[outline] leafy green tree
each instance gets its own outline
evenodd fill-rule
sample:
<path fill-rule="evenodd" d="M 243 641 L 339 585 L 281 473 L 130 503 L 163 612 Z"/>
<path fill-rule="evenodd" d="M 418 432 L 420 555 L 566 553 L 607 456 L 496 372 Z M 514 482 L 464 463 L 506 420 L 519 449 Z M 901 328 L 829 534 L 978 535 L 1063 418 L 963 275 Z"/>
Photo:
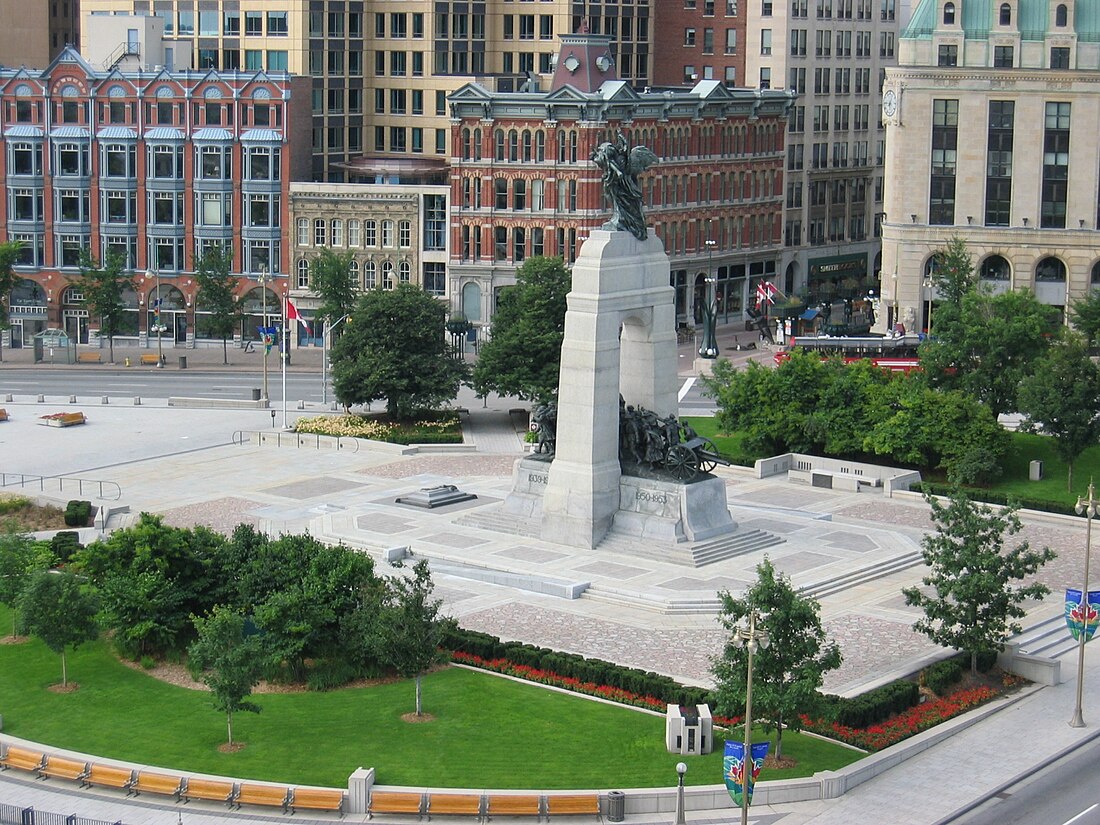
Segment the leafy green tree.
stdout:
<path fill-rule="evenodd" d="M 448 357 L 444 332 L 445 305 L 418 287 L 402 283 L 392 290 L 371 290 L 361 296 L 345 330 L 332 350 L 334 392 L 345 407 L 385 399 L 389 416 L 396 420 L 411 420 L 419 410 L 435 407 L 454 398 L 467 373 L 466 363 Z"/>
<path fill-rule="evenodd" d="M 1070 308 L 1070 318 L 1073 325 L 1085 338 L 1089 348 L 1093 347 L 1100 336 L 1100 290 L 1090 289 L 1086 295 L 1072 302 Z"/>
<path fill-rule="evenodd" d="M 233 334 L 244 314 L 235 294 L 240 279 L 232 275 L 232 250 L 219 245 L 209 248 L 196 262 L 196 280 L 198 287 L 196 301 L 208 314 L 208 328 L 211 334 L 223 340 L 223 363 L 228 365 L 227 341 Z"/>
<path fill-rule="evenodd" d="M 566 309 L 566 298 L 571 286 L 571 276 L 561 258 L 536 256 L 526 260 L 517 273 L 515 286 L 502 291 L 493 319 L 491 340 L 482 345 L 473 373 L 473 387 L 479 396 L 486 396 L 490 391 L 545 403 L 557 394 Z"/>
<path fill-rule="evenodd" d="M 126 310 L 123 295 L 126 290 L 135 288 L 132 275 L 125 270 L 126 259 L 120 252 L 108 251 L 101 265 L 88 250 L 82 250 L 80 258 L 80 273 L 72 280 L 84 295 L 89 314 L 98 318 L 100 335 L 106 336 L 109 344 L 109 360 L 113 362 L 113 338 L 120 331 L 123 315 Z"/>
<path fill-rule="evenodd" d="M 1052 437 L 1056 452 L 1067 464 L 1067 490 L 1072 490 L 1074 462 L 1086 449 L 1100 442 L 1100 368 L 1088 355 L 1084 345 L 1078 340 L 1069 339 L 1054 345 L 1037 363 L 1033 373 L 1024 378 L 1019 389 L 1019 410 L 1026 416 L 1025 428 L 1031 431 L 1037 430 Z"/>
<path fill-rule="evenodd" d="M 778 574 L 770 560 L 766 558 L 757 568 L 757 580 L 741 600 L 732 597 L 728 591 L 720 593 L 723 606 L 718 620 L 731 635 L 721 655 L 714 658 L 711 668 L 716 680 L 718 712 L 731 716 L 744 712 L 747 681 L 747 651 L 734 643 L 734 631 L 751 608 L 766 614 L 762 624 L 770 638 L 770 646 L 756 650 L 753 665 L 753 707 L 766 721 L 766 729 L 776 729 L 776 759 L 782 756 L 783 729 L 800 730 L 802 714 L 813 714 L 821 701 L 819 690 L 826 673 L 839 667 L 842 659 L 838 644 L 827 641 L 821 622 L 817 600 L 799 595 L 786 575 Z"/>
<path fill-rule="evenodd" d="M 380 639 L 385 662 L 403 677 L 415 679 L 415 715 L 422 716 L 421 687 L 421 676 L 435 664 L 443 660 L 445 656 L 439 649 L 446 632 L 454 625 L 453 620 L 440 615 L 441 600 L 430 598 L 434 587 L 426 560 L 420 560 L 414 565 L 411 579 L 398 576 L 390 578 L 390 592 L 380 616 Z"/>
<path fill-rule="evenodd" d="M 235 712 L 260 712 L 260 706 L 247 700 L 259 680 L 262 662 L 260 636 L 246 632 L 246 620 L 242 615 L 219 605 L 206 618 L 193 617 L 197 637 L 188 650 L 188 664 L 193 676 L 203 681 L 212 691 L 214 709 L 226 714 L 229 746 L 233 745 L 232 719 Z"/>
<path fill-rule="evenodd" d="M 19 280 L 19 276 L 15 273 L 13 267 L 19 259 L 23 245 L 22 241 L 8 241 L 0 244 L 0 332 L 10 326 L 9 312 L 10 295 Z M 0 350 L 0 361 L 2 361 L 2 350 Z"/>
<path fill-rule="evenodd" d="M 1016 534 L 1022 527 L 1015 507 L 1003 508 L 996 512 L 988 506 L 972 502 L 958 489 L 945 505 L 929 494 L 925 494 L 937 531 L 922 538 L 922 555 L 931 572 L 922 579 L 925 589 L 913 587 L 902 589 L 907 605 L 920 607 L 925 616 L 912 626 L 935 643 L 969 653 L 972 671 L 976 672 L 979 655 L 1001 652 L 1007 637 L 1022 630 L 1018 619 L 1026 615 L 1021 603 L 1029 599 L 1041 599 L 1050 590 L 1038 581 L 1018 585 L 1012 584 L 1032 576 L 1056 555 L 1048 548 L 1033 552 L 1027 541 L 1005 550 L 1005 538 Z"/>
<path fill-rule="evenodd" d="M 922 367 L 931 384 L 937 388 L 960 389 L 973 395 L 987 405 L 995 415 L 1015 411 L 1019 384 L 1034 368 L 1035 362 L 1048 348 L 1056 331 L 1056 312 L 1052 307 L 1042 304 L 1028 290 L 1011 290 L 994 296 L 975 290 L 964 295 L 958 314 L 941 312 L 936 322 L 936 337 L 925 342 L 919 347 Z"/>
<path fill-rule="evenodd" d="M 945 248 L 936 251 L 934 255 L 934 264 L 930 273 L 930 279 L 942 303 L 955 307 L 960 307 L 964 296 L 973 291 L 976 285 L 972 259 L 964 239 L 953 235 Z"/>
<path fill-rule="evenodd" d="M 352 270 L 355 255 L 351 252 L 338 253 L 328 248 L 321 248 L 319 255 L 311 260 L 309 268 L 309 289 L 319 297 L 321 302 L 316 311 L 316 316 L 324 319 L 332 332 L 331 338 L 334 342 L 342 331 L 342 327 L 332 328 L 332 325 L 345 316 L 350 316 L 355 308 L 360 293 L 358 281 Z"/>
<path fill-rule="evenodd" d="M 84 642 L 93 640 L 99 635 L 96 621 L 97 605 L 95 597 L 74 574 L 39 571 L 31 577 L 20 596 L 21 624 L 24 632 L 39 637 L 49 649 L 60 655 L 62 667 L 62 686 L 67 688 L 66 648 L 78 646 Z"/>
<path fill-rule="evenodd" d="M 34 539 L 8 526 L 0 534 L 0 601 L 12 610 L 12 636 L 16 636 L 19 599 L 27 583 L 36 571 L 47 569 L 49 565 L 48 560 L 36 549 Z"/>

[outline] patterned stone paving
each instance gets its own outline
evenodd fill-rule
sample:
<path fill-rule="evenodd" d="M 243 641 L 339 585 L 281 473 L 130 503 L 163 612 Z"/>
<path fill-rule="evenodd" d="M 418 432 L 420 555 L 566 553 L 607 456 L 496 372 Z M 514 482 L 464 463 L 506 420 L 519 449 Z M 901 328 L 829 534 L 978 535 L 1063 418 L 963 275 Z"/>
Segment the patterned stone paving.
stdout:
<path fill-rule="evenodd" d="M 167 526 L 186 528 L 201 525 L 225 535 L 230 535 L 237 525 L 242 523 L 257 526 L 261 520 L 254 513 L 258 506 L 256 501 L 235 497 L 224 497 L 171 509 L 162 512 L 164 522 Z"/>
<path fill-rule="evenodd" d="M 418 456 L 372 467 L 362 470 L 362 474 L 388 478 L 407 478 L 423 474 L 427 474 L 448 477 L 485 476 L 511 476 L 517 455 L 475 454 L 457 454 L 455 455 L 432 455 Z"/>
<path fill-rule="evenodd" d="M 682 591 L 691 591 L 700 590 L 715 593 L 726 590 L 736 593 L 741 592 L 750 585 L 748 581 L 726 576 L 718 576 L 713 578 L 701 579 L 689 577 L 682 577 L 669 580 L 657 586 L 663 589 Z"/>
<path fill-rule="evenodd" d="M 379 513 L 369 513 L 356 517 L 355 523 L 358 529 L 381 534 L 391 535 L 416 529 L 417 524 L 412 520 L 394 515 Z"/>
<path fill-rule="evenodd" d="M 488 543 L 488 539 L 451 533 L 438 533 L 433 535 L 425 536 L 421 540 L 426 543 L 432 543 L 452 548 L 463 549 L 474 547 Z"/>
<path fill-rule="evenodd" d="M 519 545 L 495 552 L 493 555 L 536 564 L 549 563 L 567 557 L 568 554 L 526 545 Z"/>
<path fill-rule="evenodd" d="M 809 552 L 799 552 L 786 556 L 778 556 L 772 562 L 778 571 L 789 575 L 793 575 L 817 568 L 837 561 L 837 557 Z"/>
<path fill-rule="evenodd" d="M 788 535 L 815 528 L 800 521 L 780 521 L 775 519 L 759 518 L 741 519 L 737 524 L 744 529 L 758 529 L 777 534 Z"/>
<path fill-rule="evenodd" d="M 609 562 L 598 562 L 600 563 L 587 564 L 576 568 L 576 572 L 589 573 L 600 575 L 609 576 L 618 579 L 630 579 L 649 572 L 646 569 Z"/>
<path fill-rule="evenodd" d="M 768 506 L 784 507 L 797 509 L 810 505 L 828 501 L 834 496 L 827 494 L 810 492 L 810 488 L 805 488 L 777 489 L 773 486 L 764 489 L 741 492 L 732 489 L 730 504 L 735 506 L 745 502 L 752 502 Z"/>
<path fill-rule="evenodd" d="M 834 531 L 821 536 L 818 539 L 822 544 L 860 553 L 878 549 L 878 544 L 870 537 L 859 533 L 839 531 Z"/>
<path fill-rule="evenodd" d="M 840 645 L 843 661 L 840 668 L 827 674 L 823 689 L 827 691 L 844 691 L 848 686 L 863 684 L 875 673 L 885 674 L 903 666 L 915 657 L 936 652 L 939 648 L 911 629 L 911 623 L 903 620 L 893 621 L 873 616 L 852 613 L 822 621 L 827 638 L 834 640 Z"/>
<path fill-rule="evenodd" d="M 331 477 L 318 477 L 262 489 L 258 492 L 298 500 L 336 494 L 363 486 L 363 482 Z"/>

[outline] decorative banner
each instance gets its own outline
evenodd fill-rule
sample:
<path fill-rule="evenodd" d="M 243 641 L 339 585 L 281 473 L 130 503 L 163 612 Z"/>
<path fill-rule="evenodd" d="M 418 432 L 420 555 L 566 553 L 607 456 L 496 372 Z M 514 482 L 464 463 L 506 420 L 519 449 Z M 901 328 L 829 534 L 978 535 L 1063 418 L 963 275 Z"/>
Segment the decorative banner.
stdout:
<path fill-rule="evenodd" d="M 1100 591 L 1088 591 L 1087 603 L 1083 610 L 1081 603 L 1081 589 L 1067 589 L 1065 600 L 1065 614 L 1066 622 L 1074 640 L 1079 640 L 1082 630 L 1085 634 L 1085 642 L 1091 640 L 1100 622 Z"/>
<path fill-rule="evenodd" d="M 744 742 L 726 740 L 723 762 L 724 782 L 733 801 L 739 807 L 743 805 L 745 755 Z M 751 744 L 751 767 L 748 788 L 748 798 L 750 805 L 755 784 L 764 763 L 769 747 L 769 741 Z"/>

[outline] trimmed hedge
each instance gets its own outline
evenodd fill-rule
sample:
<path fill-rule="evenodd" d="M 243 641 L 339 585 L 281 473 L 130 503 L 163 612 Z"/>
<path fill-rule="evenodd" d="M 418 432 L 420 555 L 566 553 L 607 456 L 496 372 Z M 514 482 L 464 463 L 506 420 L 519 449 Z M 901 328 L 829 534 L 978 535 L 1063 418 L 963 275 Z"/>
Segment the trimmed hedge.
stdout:
<path fill-rule="evenodd" d="M 840 725 L 855 728 L 864 728 L 881 722 L 898 713 L 905 711 L 919 703 L 919 685 L 915 682 L 898 680 L 855 697 L 845 698 L 832 695 L 826 696 L 827 704 L 826 717 Z"/>
<path fill-rule="evenodd" d="M 962 663 L 956 657 L 933 664 L 923 670 L 922 674 L 925 686 L 938 696 L 944 695 L 950 687 L 962 679 L 963 669 Z"/>
<path fill-rule="evenodd" d="M 1057 514 L 1077 516 L 1072 505 L 1048 500 L 1031 499 L 980 488 L 963 487 L 962 489 L 971 500 L 999 506 L 1007 506 L 1011 504 L 1025 509 L 1056 513 Z M 946 497 L 950 497 L 956 489 L 955 485 L 939 482 L 920 482 L 910 485 L 910 491 Z"/>
<path fill-rule="evenodd" d="M 67 504 L 64 513 L 64 521 L 66 526 L 75 527 L 83 527 L 87 526 L 91 515 L 91 501 L 71 500 Z"/>
<path fill-rule="evenodd" d="M 68 562 L 73 553 L 77 552 L 82 546 L 79 541 L 79 534 L 74 531 L 60 531 L 51 538 L 49 547 L 60 563 L 64 563 Z"/>

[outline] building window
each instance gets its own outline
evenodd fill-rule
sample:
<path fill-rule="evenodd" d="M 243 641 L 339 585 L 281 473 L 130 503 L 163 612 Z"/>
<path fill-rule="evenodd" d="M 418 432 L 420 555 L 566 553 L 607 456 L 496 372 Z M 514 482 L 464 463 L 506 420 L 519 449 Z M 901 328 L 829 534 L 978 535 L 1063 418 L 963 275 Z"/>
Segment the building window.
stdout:
<path fill-rule="evenodd" d="M 392 248 L 394 245 L 394 233 L 395 225 L 392 220 L 384 220 L 381 225 L 381 232 L 382 246 L 386 248 Z"/>
<path fill-rule="evenodd" d="M 1068 22 L 1068 12 L 1066 4 L 1060 4 L 1056 7 L 1055 16 L 1055 26 L 1061 28 L 1066 27 Z"/>
<path fill-rule="evenodd" d="M 373 220 L 368 220 L 364 222 L 364 245 L 369 248 L 375 248 L 378 246 L 377 221 Z"/>
<path fill-rule="evenodd" d="M 308 289 L 309 285 L 309 261 L 302 257 L 297 264 L 297 289 Z"/>
<path fill-rule="evenodd" d="M 344 243 L 343 221 L 339 219 L 335 219 L 330 222 L 331 246 L 336 247 L 343 247 Z"/>
<path fill-rule="evenodd" d="M 1014 64 L 1014 46 L 994 46 L 994 68 L 1012 68 Z"/>
<path fill-rule="evenodd" d="M 314 219 L 314 245 L 319 247 L 328 246 L 328 231 L 327 222 L 323 219 Z"/>
<path fill-rule="evenodd" d="M 982 280 L 1001 281 L 1008 281 L 1010 278 L 1010 267 L 1008 261 L 1003 257 L 999 255 L 992 255 L 983 261 L 980 268 L 980 277 Z"/>
<path fill-rule="evenodd" d="M 1064 283 L 1066 279 L 1066 268 L 1064 263 L 1058 259 L 1053 257 L 1047 257 L 1038 262 L 1035 268 L 1035 278 L 1036 282 L 1047 282 Z"/>
<path fill-rule="evenodd" d="M 445 294 L 446 288 L 446 265 L 441 262 L 428 262 L 424 264 L 423 275 L 423 289 L 430 294 L 441 296 Z"/>
<path fill-rule="evenodd" d="M 1009 101 L 990 101 L 989 109 L 986 190 L 986 207 L 985 222 L 987 226 L 1008 226 L 1010 213 L 1013 154 L 1014 102 Z"/>
<path fill-rule="evenodd" d="M 1011 6 L 1007 3 L 1002 3 L 999 8 L 999 25 L 1003 26 L 1007 26 L 1011 25 Z"/>
<path fill-rule="evenodd" d="M 1050 51 L 1050 69 L 1070 69 L 1070 49 L 1067 47 L 1052 47 Z"/>
<path fill-rule="evenodd" d="M 305 218 L 299 218 L 296 222 L 296 242 L 298 246 L 310 246 L 310 237 L 309 220 Z"/>
<path fill-rule="evenodd" d="M 1047 102 L 1045 108 L 1045 121 L 1041 213 L 1040 226 L 1048 228 L 1065 228 L 1066 217 L 1071 103 Z"/>
<path fill-rule="evenodd" d="M 411 248 L 411 222 L 407 220 L 401 220 L 398 225 L 398 239 L 399 247 L 403 249 L 407 249 Z"/>
<path fill-rule="evenodd" d="M 958 54 L 958 45 L 953 45 L 941 44 L 938 48 L 938 60 L 937 65 L 941 67 L 953 67 L 957 66 Z"/>
<path fill-rule="evenodd" d="M 946 26 L 953 26 L 955 23 L 955 6 L 953 2 L 946 2 L 943 8 L 943 24 Z"/>
<path fill-rule="evenodd" d="M 366 261 L 363 267 L 363 289 L 373 289 L 377 287 L 376 274 L 376 264 L 372 261 Z"/>
<path fill-rule="evenodd" d="M 958 100 L 938 100 L 933 100 L 932 159 L 929 211 L 929 222 L 933 225 L 952 225 L 954 221 L 958 126 Z"/>

